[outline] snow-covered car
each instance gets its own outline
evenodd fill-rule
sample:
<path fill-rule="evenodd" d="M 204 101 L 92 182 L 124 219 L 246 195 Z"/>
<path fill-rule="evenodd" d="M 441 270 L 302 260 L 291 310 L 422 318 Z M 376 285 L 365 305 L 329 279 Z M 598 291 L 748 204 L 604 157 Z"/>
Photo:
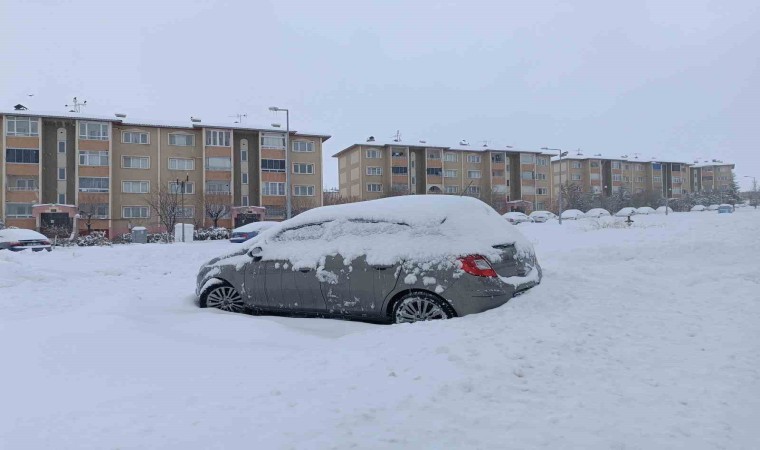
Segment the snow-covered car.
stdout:
<path fill-rule="evenodd" d="M 502 216 L 510 223 L 516 225 L 520 223 L 529 222 L 534 222 L 534 219 L 527 215 L 523 213 L 519 212 L 508 212 Z"/>
<path fill-rule="evenodd" d="M 480 312 L 497 307 L 540 283 L 542 274 L 532 246 L 515 227 L 511 226 L 491 207 L 474 198 L 454 196 L 401 196 L 357 203 L 320 207 L 302 213 L 264 232 L 237 251 L 211 260 L 202 266 L 197 276 L 196 289 L 200 307 L 214 307 L 233 312 L 255 311 L 331 317 L 357 318 L 370 321 L 399 323 L 451 318 Z"/>
<path fill-rule="evenodd" d="M 719 209 L 720 205 L 716 204 L 711 204 L 713 205 L 709 205 L 706 209 L 709 211 L 716 211 Z"/>
<path fill-rule="evenodd" d="M 534 211 L 530 213 L 529 217 L 533 219 L 534 222 L 539 223 L 544 223 L 551 219 L 557 219 L 558 217 L 557 215 L 549 211 Z"/>
<path fill-rule="evenodd" d="M 656 213 L 656 210 L 650 207 L 646 206 L 642 207 L 640 207 L 636 209 L 636 214 L 639 215 L 647 215 Z"/>
<path fill-rule="evenodd" d="M 726 213 L 732 213 L 734 212 L 734 208 L 732 205 L 728 204 L 720 204 L 718 210 L 717 210 L 719 214 Z"/>
<path fill-rule="evenodd" d="M 625 217 L 637 214 L 637 209 L 633 207 L 626 207 L 624 208 L 623 208 L 615 214 L 615 216 L 620 217 Z"/>
<path fill-rule="evenodd" d="M 247 224 L 232 230 L 230 237 L 230 242 L 235 243 L 242 243 L 256 236 L 262 232 L 274 226 L 279 224 L 279 222 L 267 221 L 260 221 Z"/>
<path fill-rule="evenodd" d="M 605 209 L 601 208 L 595 208 L 591 209 L 585 213 L 585 217 L 592 218 L 597 218 L 611 216 L 610 212 Z"/>
<path fill-rule="evenodd" d="M 564 220 L 576 220 L 585 217 L 585 214 L 581 211 L 577 209 L 568 209 L 570 210 L 566 210 L 561 213 L 561 218 Z"/>
<path fill-rule="evenodd" d="M 7 228 L 0 230 L 0 250 L 5 250 L 18 251 L 30 249 L 36 252 L 44 250 L 51 251 L 51 243 L 47 237 L 35 231 L 26 229 Z"/>
<path fill-rule="evenodd" d="M 689 210 L 692 212 L 702 212 L 706 210 L 707 208 L 703 205 L 695 205 Z"/>
<path fill-rule="evenodd" d="M 665 214 L 666 212 L 666 208 L 665 206 L 661 206 L 656 209 L 656 213 L 661 214 Z M 673 209 L 669 207 L 667 207 L 667 213 L 673 213 Z"/>

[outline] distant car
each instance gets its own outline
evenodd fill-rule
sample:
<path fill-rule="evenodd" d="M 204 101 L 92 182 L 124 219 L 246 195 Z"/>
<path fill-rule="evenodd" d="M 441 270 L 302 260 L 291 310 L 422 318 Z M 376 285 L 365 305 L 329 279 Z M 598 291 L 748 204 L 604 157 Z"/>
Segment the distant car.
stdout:
<path fill-rule="evenodd" d="M 30 249 L 36 252 L 44 250 L 51 251 L 52 247 L 50 242 L 47 237 L 35 231 L 26 229 L 18 229 L 10 228 L 0 230 L 0 250 L 7 249 L 11 251 L 20 251 Z"/>
<path fill-rule="evenodd" d="M 611 216 L 610 212 L 605 209 L 601 208 L 593 208 L 586 212 L 585 216 L 589 218 L 598 218 L 602 217 Z"/>
<path fill-rule="evenodd" d="M 266 231 L 238 251 L 213 259 L 201 267 L 195 281 L 200 308 L 213 307 L 232 312 L 254 312 L 324 317 L 356 318 L 369 321 L 399 323 L 452 318 L 485 311 L 500 306 L 541 282 L 542 274 L 531 243 L 487 204 L 471 197 L 419 195 L 396 197 L 310 209 Z"/>
<path fill-rule="evenodd" d="M 719 209 L 720 205 L 714 204 L 710 205 L 706 208 L 709 211 L 717 211 Z"/>
<path fill-rule="evenodd" d="M 628 216 L 637 214 L 637 209 L 633 207 L 627 207 L 623 208 L 615 214 L 615 216 L 620 217 L 626 217 Z"/>
<path fill-rule="evenodd" d="M 732 205 L 726 204 L 721 204 L 717 210 L 719 214 L 726 213 L 732 213 L 734 212 L 734 208 Z"/>
<path fill-rule="evenodd" d="M 656 209 L 656 213 L 661 214 L 665 214 L 666 212 L 666 208 L 665 206 L 661 206 Z M 667 207 L 667 213 L 673 213 L 673 209 L 669 207 Z"/>
<path fill-rule="evenodd" d="M 279 222 L 267 221 L 260 221 L 244 225 L 240 227 L 233 229 L 230 238 L 230 242 L 235 243 L 241 243 L 246 241 L 255 237 L 260 233 L 274 226 L 279 224 Z"/>
<path fill-rule="evenodd" d="M 558 217 L 557 215 L 551 212 L 547 211 L 534 211 L 528 216 L 531 218 L 537 223 L 544 223 L 551 219 L 557 219 Z"/>
<path fill-rule="evenodd" d="M 502 216 L 510 223 L 515 225 L 526 222 L 534 222 L 534 219 L 523 213 L 519 212 L 508 212 Z"/>
<path fill-rule="evenodd" d="M 689 210 L 692 212 L 702 212 L 706 210 L 707 208 L 703 205 L 695 205 Z"/>
<path fill-rule="evenodd" d="M 564 220 L 576 220 L 585 217 L 585 214 L 581 211 L 577 209 L 569 209 L 571 210 L 566 210 L 562 212 L 561 217 Z"/>
<path fill-rule="evenodd" d="M 636 209 L 636 214 L 641 215 L 647 215 L 656 213 L 655 209 L 652 208 L 647 206 L 643 206 L 645 207 L 640 207 Z"/>

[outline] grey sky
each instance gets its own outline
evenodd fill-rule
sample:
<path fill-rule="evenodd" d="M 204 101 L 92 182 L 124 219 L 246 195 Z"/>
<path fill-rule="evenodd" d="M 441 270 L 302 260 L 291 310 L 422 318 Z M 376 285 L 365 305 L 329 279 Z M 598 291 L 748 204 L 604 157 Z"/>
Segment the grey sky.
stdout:
<path fill-rule="evenodd" d="M 760 26 L 760 4 L 756 1 L 559 1 L 511 2 L 474 0 L 430 1 L 135 1 L 131 2 L 29 0 L 0 2 L 0 47 L 4 63 L 0 75 L 0 109 L 22 102 L 34 110 L 59 111 L 75 95 L 88 100 L 90 114 L 126 113 L 135 118 L 183 120 L 194 114 L 207 122 L 232 122 L 230 115 L 246 111 L 249 125 L 267 125 L 276 119 L 266 110 L 271 104 L 292 109 L 292 128 L 333 134 L 325 148 L 325 187 L 337 186 L 337 168 L 331 154 L 370 135 L 388 139 L 399 129 L 407 142 L 421 139 L 454 144 L 461 139 L 535 149 L 545 145 L 594 152 L 675 158 L 718 157 L 735 163 L 743 186 L 750 185 L 744 175 L 760 176 Z"/>

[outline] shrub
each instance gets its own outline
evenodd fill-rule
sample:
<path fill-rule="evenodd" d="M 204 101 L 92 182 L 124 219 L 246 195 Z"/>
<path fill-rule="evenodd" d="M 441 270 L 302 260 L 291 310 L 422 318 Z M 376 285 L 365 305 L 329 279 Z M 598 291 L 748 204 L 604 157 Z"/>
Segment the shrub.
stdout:
<path fill-rule="evenodd" d="M 194 240 L 225 240 L 230 238 L 230 232 L 225 228 L 207 228 L 205 229 L 196 229 L 194 232 Z"/>

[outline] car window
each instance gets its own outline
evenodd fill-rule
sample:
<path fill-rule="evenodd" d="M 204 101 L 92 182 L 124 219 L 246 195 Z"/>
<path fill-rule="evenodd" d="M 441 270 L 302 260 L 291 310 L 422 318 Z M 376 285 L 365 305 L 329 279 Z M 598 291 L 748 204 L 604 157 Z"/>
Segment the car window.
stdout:
<path fill-rule="evenodd" d="M 320 239 L 324 234 L 325 229 L 324 227 L 324 223 L 319 223 L 315 224 L 308 224 L 287 229 L 280 232 L 273 240 L 279 242 L 299 241 Z"/>
<path fill-rule="evenodd" d="M 334 233 L 337 235 L 368 236 L 383 234 L 395 234 L 410 230 L 409 224 L 402 223 L 379 221 L 350 220 L 347 222 L 341 223 Z"/>

